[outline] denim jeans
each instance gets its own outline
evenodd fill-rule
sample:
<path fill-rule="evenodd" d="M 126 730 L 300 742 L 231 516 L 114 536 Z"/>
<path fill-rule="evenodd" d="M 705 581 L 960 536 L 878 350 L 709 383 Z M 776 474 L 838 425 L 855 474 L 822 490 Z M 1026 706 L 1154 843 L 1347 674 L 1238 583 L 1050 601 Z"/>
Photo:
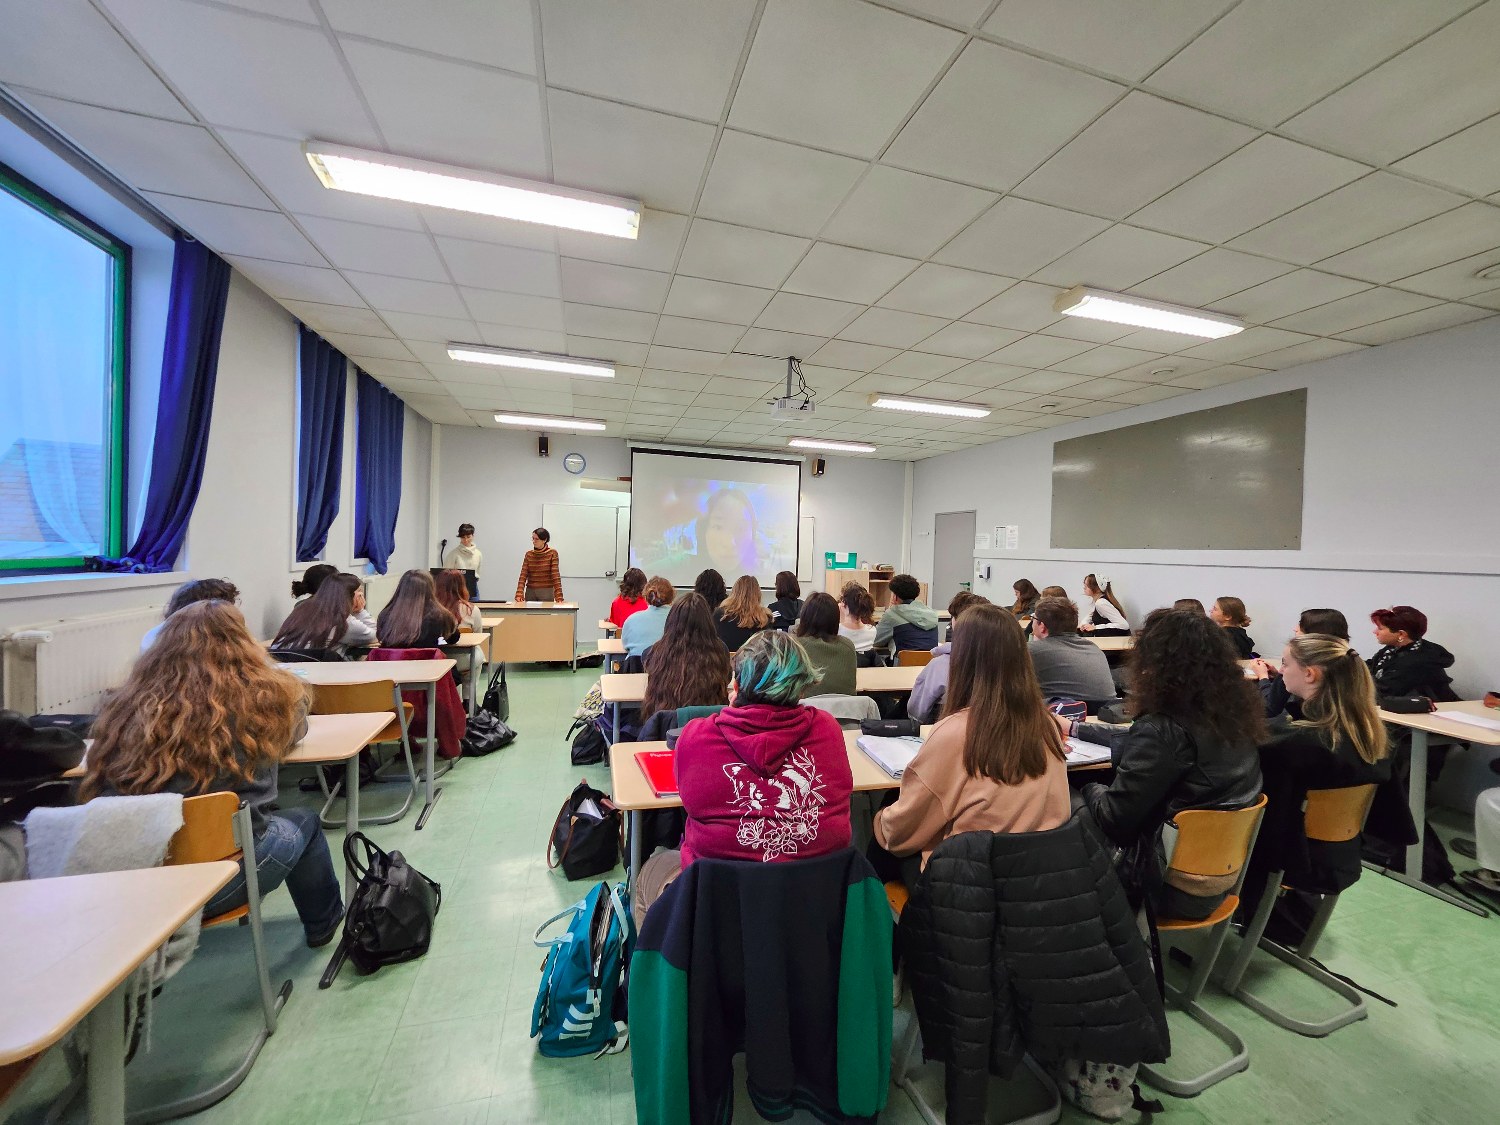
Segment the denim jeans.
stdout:
<path fill-rule="evenodd" d="M 339 882 L 331 861 L 327 842 L 315 811 L 297 808 L 266 814 L 264 830 L 256 837 L 254 849 L 261 898 L 285 882 L 309 939 L 326 933 L 342 915 L 343 907 Z M 243 869 L 210 900 L 204 912 L 213 915 L 244 905 L 247 901 Z"/>

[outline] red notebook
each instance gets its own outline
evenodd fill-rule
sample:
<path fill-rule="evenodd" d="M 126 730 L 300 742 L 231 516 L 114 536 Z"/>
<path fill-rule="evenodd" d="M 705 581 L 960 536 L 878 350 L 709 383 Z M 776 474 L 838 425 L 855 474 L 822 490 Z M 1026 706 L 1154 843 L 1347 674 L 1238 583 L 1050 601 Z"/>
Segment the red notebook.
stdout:
<path fill-rule="evenodd" d="M 656 797 L 674 797 L 679 795 L 674 768 L 675 752 L 671 750 L 639 751 L 634 757 L 645 776 Z"/>

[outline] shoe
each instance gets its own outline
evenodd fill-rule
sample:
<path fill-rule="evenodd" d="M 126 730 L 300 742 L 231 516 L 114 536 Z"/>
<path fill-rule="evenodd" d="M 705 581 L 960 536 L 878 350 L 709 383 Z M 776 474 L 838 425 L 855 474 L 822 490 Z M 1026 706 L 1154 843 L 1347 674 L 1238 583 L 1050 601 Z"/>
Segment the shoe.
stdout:
<path fill-rule="evenodd" d="M 1465 878 L 1476 885 L 1492 893 L 1500 894 L 1500 873 L 1483 868 L 1479 868 L 1465 873 Z"/>
<path fill-rule="evenodd" d="M 342 914 L 324 933 L 308 936 L 306 942 L 308 948 L 315 949 L 323 947 L 330 943 L 339 932 L 343 922 Z"/>
<path fill-rule="evenodd" d="M 1466 838 L 1456 837 L 1450 841 L 1449 846 L 1454 853 L 1470 859 L 1477 859 L 1477 851 L 1475 841 Z"/>

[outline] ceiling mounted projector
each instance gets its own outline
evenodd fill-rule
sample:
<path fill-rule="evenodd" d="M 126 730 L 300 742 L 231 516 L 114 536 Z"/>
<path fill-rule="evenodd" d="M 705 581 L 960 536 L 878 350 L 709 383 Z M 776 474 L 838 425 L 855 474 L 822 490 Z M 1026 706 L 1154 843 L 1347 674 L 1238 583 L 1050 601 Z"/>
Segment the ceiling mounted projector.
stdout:
<path fill-rule="evenodd" d="M 770 413 L 773 418 L 779 421 L 789 421 L 802 420 L 815 416 L 815 404 L 808 399 L 784 397 L 774 400 L 770 405 Z"/>

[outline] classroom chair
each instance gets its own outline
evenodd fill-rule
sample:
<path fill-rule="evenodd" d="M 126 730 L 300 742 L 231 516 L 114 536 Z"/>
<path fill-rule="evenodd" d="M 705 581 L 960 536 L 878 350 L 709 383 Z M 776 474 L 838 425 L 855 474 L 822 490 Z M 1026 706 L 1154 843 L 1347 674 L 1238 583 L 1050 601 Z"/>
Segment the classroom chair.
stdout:
<path fill-rule="evenodd" d="M 930 663 L 933 653 L 925 650 L 902 650 L 895 653 L 896 667 L 923 667 Z"/>
<path fill-rule="evenodd" d="M 1139 1071 L 1156 1088 L 1178 1097 L 1191 1097 L 1249 1066 L 1249 1052 L 1241 1037 L 1202 1008 L 1199 999 L 1210 977 L 1236 911 L 1248 861 L 1268 801 L 1263 794 L 1254 805 L 1238 810 L 1183 810 L 1173 820 L 1178 836 L 1167 868 L 1204 877 L 1239 874 L 1230 892 L 1209 917 L 1199 920 L 1158 918 L 1156 928 L 1163 943 L 1169 936 L 1192 931 L 1206 931 L 1207 946 L 1195 954 L 1194 972 L 1185 991 L 1166 984 L 1166 999 L 1231 1049 L 1231 1058 L 1195 1076 L 1173 1079 L 1154 1067 L 1143 1064 Z"/>
<path fill-rule="evenodd" d="M 390 710 L 399 698 L 393 680 L 382 680 L 365 683 L 338 685 L 314 685 L 311 713 L 318 715 L 376 713 Z M 371 744 L 399 742 L 410 786 L 405 800 L 396 812 L 377 816 L 361 816 L 358 823 L 378 825 L 394 823 L 402 819 L 420 791 L 411 750 L 410 727 L 413 703 L 400 701 L 396 717 L 371 740 Z M 340 796 L 343 782 L 341 777 L 330 786 L 323 770 L 320 766 L 315 772 L 326 800 L 318 816 L 323 828 L 343 828 L 344 820 L 329 818 L 329 811 Z M 390 780 L 377 769 L 376 780 Z"/>
<path fill-rule="evenodd" d="M 1361 992 L 1312 961 L 1314 952 L 1338 901 L 1340 893 L 1323 894 L 1305 937 L 1293 951 L 1263 936 L 1286 877 L 1284 869 L 1269 873 L 1264 894 L 1255 915 L 1244 933 L 1240 947 L 1225 978 L 1224 987 L 1241 1002 L 1279 1026 L 1308 1037 L 1321 1037 L 1369 1015 Z M 1256 948 L 1265 950 L 1347 1001 L 1348 1006 L 1322 1020 L 1302 1020 L 1283 1013 L 1245 987 L 1242 981 Z M 1331 843 L 1354 841 L 1362 832 L 1377 786 L 1369 785 L 1309 791 L 1304 808 L 1304 829 L 1308 840 Z"/>

